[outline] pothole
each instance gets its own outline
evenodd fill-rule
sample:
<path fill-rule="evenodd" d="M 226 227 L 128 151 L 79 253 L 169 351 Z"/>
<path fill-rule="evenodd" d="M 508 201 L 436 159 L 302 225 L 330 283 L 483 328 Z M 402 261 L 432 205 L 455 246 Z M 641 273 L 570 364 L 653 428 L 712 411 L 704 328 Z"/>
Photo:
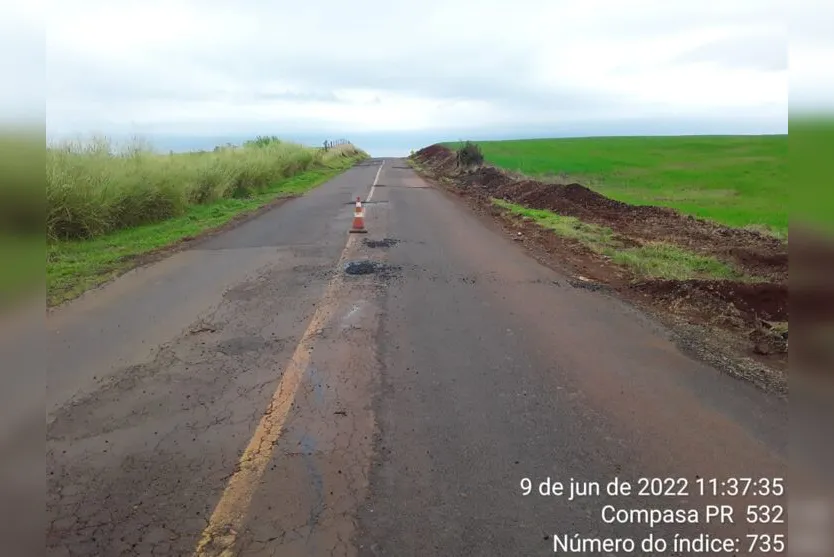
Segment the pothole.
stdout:
<path fill-rule="evenodd" d="M 392 238 L 386 238 L 379 240 L 375 240 L 363 239 L 363 244 L 371 248 L 390 248 L 399 243 L 399 240 Z"/>
<path fill-rule="evenodd" d="M 367 260 L 363 260 L 359 261 L 350 261 L 345 264 L 345 273 L 351 275 L 360 275 L 373 274 L 379 270 L 380 264 Z"/>
<path fill-rule="evenodd" d="M 344 269 L 345 273 L 351 275 L 365 275 L 374 274 L 383 279 L 388 279 L 393 278 L 399 275 L 402 269 L 398 266 L 388 265 L 370 260 L 360 260 L 356 261 L 351 261 L 346 263 Z"/>

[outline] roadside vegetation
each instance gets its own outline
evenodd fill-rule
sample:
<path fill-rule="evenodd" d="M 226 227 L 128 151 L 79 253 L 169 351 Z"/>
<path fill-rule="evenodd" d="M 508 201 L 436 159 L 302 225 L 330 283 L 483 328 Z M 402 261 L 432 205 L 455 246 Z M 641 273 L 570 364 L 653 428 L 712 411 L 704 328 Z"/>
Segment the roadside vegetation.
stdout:
<path fill-rule="evenodd" d="M 457 164 L 462 167 L 477 166 L 484 163 L 484 157 L 481 149 L 478 144 L 470 141 L 468 141 L 457 148 Z"/>
<path fill-rule="evenodd" d="M 49 147 L 46 154 L 47 236 L 50 241 L 91 238 L 119 230 L 160 221 L 184 215 L 191 206 L 210 204 L 223 199 L 242 199 L 264 192 L 278 181 L 311 169 L 342 168 L 347 160 L 359 156 L 360 152 L 350 145 L 343 145 L 326 151 L 281 141 L 275 138 L 259 138 L 239 147 L 221 147 L 212 152 L 200 152 L 177 154 L 157 154 L 138 142 L 118 151 L 109 141 L 96 141 L 88 143 L 68 142 Z"/>
<path fill-rule="evenodd" d="M 118 151 L 110 142 L 66 143 L 49 147 L 46 154 L 47 182 L 47 300 L 49 305 L 60 303 L 131 268 L 140 256 L 175 244 L 185 238 L 191 238 L 221 226 L 279 198 L 300 195 L 368 156 L 348 143 L 326 150 L 284 142 L 272 137 L 260 137 L 239 147 L 218 147 L 214 151 L 176 154 L 158 154 L 138 143 Z"/>
<path fill-rule="evenodd" d="M 493 199 L 494 204 L 557 234 L 562 237 L 577 241 L 595 253 L 609 258 L 614 263 L 628 268 L 637 277 L 643 279 L 673 279 L 677 280 L 700 279 L 724 279 L 741 280 L 745 279 L 744 274 L 731 266 L 712 257 L 696 254 L 674 245 L 661 242 L 651 242 L 635 247 L 629 247 L 619 240 L 613 231 L 609 228 L 585 222 L 575 217 L 559 215 L 551 211 L 532 209 L 498 199 Z"/>
<path fill-rule="evenodd" d="M 761 136 L 614 137 L 493 141 L 478 142 L 486 163 L 541 179 L 580 183 L 611 198 L 634 205 L 651 205 L 672 207 L 682 212 L 731 226 L 767 231 L 779 237 L 786 237 L 788 226 L 788 135 Z M 459 148 L 461 143 L 449 143 L 450 147 Z"/>

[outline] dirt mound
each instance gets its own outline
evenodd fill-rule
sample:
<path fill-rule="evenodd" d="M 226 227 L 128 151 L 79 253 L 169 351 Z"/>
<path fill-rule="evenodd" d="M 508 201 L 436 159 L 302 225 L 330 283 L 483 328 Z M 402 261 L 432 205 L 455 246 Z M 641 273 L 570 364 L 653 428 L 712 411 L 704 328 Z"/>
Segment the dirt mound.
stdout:
<path fill-rule="evenodd" d="M 782 322 L 788 320 L 788 289 L 786 285 L 767 283 L 742 283 L 734 281 L 704 280 L 655 280 L 638 283 L 632 287 L 636 290 L 662 299 L 697 298 L 703 301 L 711 301 L 719 306 L 729 304 L 736 308 L 747 321 L 752 323 L 760 319 L 768 321 Z"/>
<path fill-rule="evenodd" d="M 525 196 L 529 202 L 538 208 L 547 209 L 555 209 L 559 207 L 581 218 L 596 218 L 608 221 L 615 221 L 625 218 L 639 218 L 654 217 L 663 218 L 675 215 L 672 210 L 658 207 L 630 205 L 604 196 L 577 183 L 572 183 L 562 186 L 553 186 L 546 188 L 540 188 L 532 195 Z"/>
<path fill-rule="evenodd" d="M 780 280 L 787 280 L 788 268 L 788 254 L 787 249 L 762 249 L 755 246 L 747 247 L 731 246 L 715 253 L 722 259 L 732 260 L 738 263 L 740 267 L 745 269 L 753 276 L 775 276 Z"/>
<path fill-rule="evenodd" d="M 414 154 L 419 159 L 426 159 L 424 160 L 434 159 L 440 156 L 448 154 L 453 155 L 452 151 L 445 147 L 437 144 L 422 148 Z"/>
<path fill-rule="evenodd" d="M 502 185 L 507 183 L 511 180 L 505 173 L 498 169 L 493 167 L 486 166 L 480 167 L 475 170 L 464 173 L 459 176 L 461 187 L 476 188 L 483 194 L 488 195 L 493 195 L 496 189 Z"/>
<path fill-rule="evenodd" d="M 692 251 L 713 256 L 735 265 L 749 275 L 780 283 L 786 282 L 788 275 L 788 258 L 787 245 L 777 238 L 750 230 L 732 228 L 681 214 L 674 209 L 647 205 L 632 205 L 609 198 L 577 183 L 553 184 L 516 176 L 491 166 L 482 166 L 472 170 L 463 171 L 457 168 L 454 152 L 440 145 L 433 145 L 418 152 L 415 156 L 437 175 L 453 179 L 456 185 L 466 193 L 484 198 L 495 197 L 537 209 L 549 210 L 613 229 L 616 233 L 640 242 L 660 241 L 679 245 Z"/>
<path fill-rule="evenodd" d="M 455 153 L 446 147 L 439 145 L 434 145 L 421 149 L 413 157 L 430 171 L 438 175 L 451 175 L 457 171 L 457 162 Z"/>

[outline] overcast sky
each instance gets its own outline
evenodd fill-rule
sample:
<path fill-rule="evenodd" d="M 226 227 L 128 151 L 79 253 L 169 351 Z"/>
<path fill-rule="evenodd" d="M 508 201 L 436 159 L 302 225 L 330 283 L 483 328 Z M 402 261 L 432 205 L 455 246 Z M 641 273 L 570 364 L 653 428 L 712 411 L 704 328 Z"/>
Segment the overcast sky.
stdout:
<path fill-rule="evenodd" d="M 50 136 L 89 132 L 225 136 L 270 133 L 281 135 L 435 137 L 439 139 L 502 134 L 574 135 L 629 132 L 629 121 L 637 134 L 657 124 L 660 133 L 786 132 L 788 91 L 787 3 L 769 0 L 419 0 L 315 0 L 310 2 L 253 0 L 63 0 L 49 5 L 47 24 L 46 120 Z M 817 64 L 833 53 L 821 24 L 817 40 L 808 40 L 808 57 L 818 56 Z M 27 26 L 15 23 L 18 34 L 25 35 Z M 805 97 L 815 99 L 812 87 Z"/>

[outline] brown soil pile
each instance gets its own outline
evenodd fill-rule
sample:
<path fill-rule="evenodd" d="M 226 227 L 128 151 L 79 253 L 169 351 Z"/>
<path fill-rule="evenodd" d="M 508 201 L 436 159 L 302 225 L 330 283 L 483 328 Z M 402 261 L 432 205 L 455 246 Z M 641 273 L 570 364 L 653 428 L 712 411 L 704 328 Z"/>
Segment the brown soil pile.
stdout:
<path fill-rule="evenodd" d="M 720 307 L 729 304 L 733 306 L 750 322 L 760 319 L 768 321 L 783 322 L 788 320 L 788 290 L 786 285 L 766 283 L 758 283 L 752 284 L 733 281 L 707 280 L 653 280 L 634 284 L 634 289 L 660 299 L 669 300 L 696 296 L 703 300 L 712 300 Z"/>
<path fill-rule="evenodd" d="M 447 155 L 454 156 L 453 152 L 447 148 L 443 146 L 435 144 L 424 148 L 416 152 L 415 157 L 426 160 L 433 159 L 437 158 L 439 156 L 443 156 Z"/>
<path fill-rule="evenodd" d="M 499 198 L 533 208 L 551 210 L 560 214 L 577 217 L 585 221 L 610 228 L 619 234 L 640 242 L 660 241 L 675 244 L 695 252 L 714 256 L 735 266 L 750 275 L 779 283 L 787 282 L 788 260 L 787 245 L 779 239 L 753 231 L 733 228 L 681 214 L 674 209 L 652 206 L 635 206 L 608 198 L 579 184 L 552 184 L 515 176 L 494 167 L 485 166 L 470 170 L 456 169 L 454 152 L 440 145 L 433 145 L 418 152 L 416 156 L 419 161 L 440 176 L 454 178 L 457 185 L 470 195 Z"/>
<path fill-rule="evenodd" d="M 417 160 L 431 167 L 431 170 L 435 173 L 442 175 L 454 173 L 457 166 L 456 154 L 444 146 L 438 145 L 433 145 L 420 150 L 414 155 Z"/>

